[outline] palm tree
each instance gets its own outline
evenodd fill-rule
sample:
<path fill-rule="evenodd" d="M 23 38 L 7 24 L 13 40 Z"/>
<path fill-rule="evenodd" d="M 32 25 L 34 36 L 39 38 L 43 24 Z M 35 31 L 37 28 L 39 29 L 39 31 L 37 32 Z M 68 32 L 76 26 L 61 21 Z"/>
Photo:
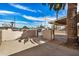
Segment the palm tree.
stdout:
<path fill-rule="evenodd" d="M 65 3 L 48 3 L 50 10 L 52 10 L 52 7 L 56 12 L 56 17 L 58 21 L 58 13 L 60 10 L 61 8 L 63 10 L 65 7 Z M 47 5 L 44 3 L 42 3 L 42 5 Z"/>
<path fill-rule="evenodd" d="M 65 7 L 65 3 L 50 3 L 48 4 L 51 11 L 53 7 L 53 10 L 57 11 L 56 12 L 56 18 L 58 21 L 58 13 L 62 8 L 62 11 Z M 53 33 L 53 41 L 55 38 L 55 25 L 57 24 L 53 23 L 53 31 L 52 29 Z M 43 5 L 46 5 L 44 2 Z"/>
<path fill-rule="evenodd" d="M 56 17 L 58 21 L 58 13 L 62 8 L 62 11 L 65 7 L 65 3 L 50 3 L 49 6 L 50 10 L 52 10 L 52 7 L 56 12 Z"/>
<path fill-rule="evenodd" d="M 66 19 L 67 25 L 67 43 L 73 45 L 71 44 L 78 43 L 77 28 L 77 3 L 70 3 L 69 2 L 68 7 L 67 20 Z"/>

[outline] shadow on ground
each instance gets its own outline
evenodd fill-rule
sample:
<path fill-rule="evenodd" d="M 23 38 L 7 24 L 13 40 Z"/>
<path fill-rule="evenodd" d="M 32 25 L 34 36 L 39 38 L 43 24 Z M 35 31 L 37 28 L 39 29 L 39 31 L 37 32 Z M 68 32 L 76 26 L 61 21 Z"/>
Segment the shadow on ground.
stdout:
<path fill-rule="evenodd" d="M 65 35 L 55 35 L 55 39 L 62 42 L 66 42 L 67 40 L 67 36 Z"/>
<path fill-rule="evenodd" d="M 79 56 L 79 51 L 72 49 L 67 48 L 53 43 L 54 42 L 50 41 L 45 43 L 32 48 L 25 50 L 19 52 L 11 55 L 9 56 Z"/>

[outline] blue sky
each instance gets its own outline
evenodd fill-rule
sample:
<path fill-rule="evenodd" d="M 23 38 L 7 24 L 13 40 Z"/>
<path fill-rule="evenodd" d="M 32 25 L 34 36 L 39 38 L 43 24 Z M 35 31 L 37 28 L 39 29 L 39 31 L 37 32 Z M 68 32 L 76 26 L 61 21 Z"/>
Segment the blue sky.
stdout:
<path fill-rule="evenodd" d="M 16 24 L 16 27 L 30 26 L 34 26 L 32 27 L 38 26 L 42 24 L 44 25 L 48 25 L 48 23 L 45 24 L 46 20 L 45 22 L 45 17 L 47 20 L 47 22 L 51 20 L 55 20 L 56 18 L 56 12 L 52 9 L 50 12 L 48 5 L 44 6 L 40 3 L 0 3 L 0 26 L 4 23 L 10 23 L 10 22 L 15 20 Z M 67 15 L 67 5 L 64 10 L 60 10 L 58 15 L 60 16 L 58 17 L 62 17 Z"/>

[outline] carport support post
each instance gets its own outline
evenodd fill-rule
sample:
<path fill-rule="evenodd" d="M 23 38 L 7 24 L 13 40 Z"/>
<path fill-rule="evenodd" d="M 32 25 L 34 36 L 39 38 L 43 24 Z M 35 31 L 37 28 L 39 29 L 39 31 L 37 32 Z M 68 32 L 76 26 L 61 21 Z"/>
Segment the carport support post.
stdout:
<path fill-rule="evenodd" d="M 51 35 L 51 40 L 55 40 L 55 24 L 53 22 L 52 26 Z M 52 38 L 52 36 L 53 36 L 53 37 Z"/>

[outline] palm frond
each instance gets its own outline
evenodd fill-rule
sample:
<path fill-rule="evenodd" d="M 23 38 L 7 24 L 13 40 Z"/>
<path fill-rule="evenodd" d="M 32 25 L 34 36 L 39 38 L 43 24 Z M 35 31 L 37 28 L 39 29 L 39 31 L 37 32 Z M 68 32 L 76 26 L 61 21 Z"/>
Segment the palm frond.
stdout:
<path fill-rule="evenodd" d="M 62 3 L 62 10 L 64 10 L 66 5 L 66 3 Z"/>
<path fill-rule="evenodd" d="M 43 3 L 41 4 L 45 6 L 46 4 L 47 3 Z"/>
<path fill-rule="evenodd" d="M 51 11 L 54 5 L 54 3 L 50 3 L 48 4 L 50 9 Z"/>

